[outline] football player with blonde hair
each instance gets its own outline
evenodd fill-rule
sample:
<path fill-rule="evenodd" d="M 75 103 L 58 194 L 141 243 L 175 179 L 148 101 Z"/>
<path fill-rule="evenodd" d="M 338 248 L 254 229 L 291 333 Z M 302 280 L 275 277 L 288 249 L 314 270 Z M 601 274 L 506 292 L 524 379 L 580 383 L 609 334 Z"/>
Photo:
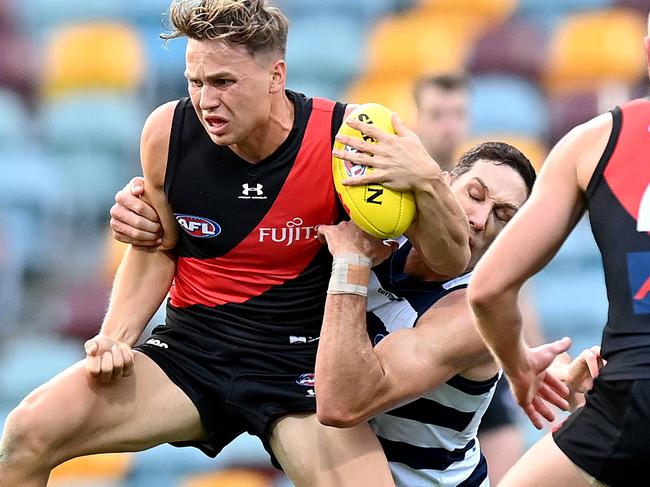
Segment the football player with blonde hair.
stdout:
<path fill-rule="evenodd" d="M 86 361 L 75 364 L 29 394 L 8 417 L 0 444 L 0 484 L 4 487 L 43 487 L 54 467 L 73 457 L 104 452 L 139 451 L 164 443 L 196 446 L 212 457 L 244 431 L 259 437 L 297 486 L 393 485 L 384 454 L 367 423 L 351 429 L 326 428 L 317 421 L 313 372 L 332 260 L 316 238 L 316 226 L 340 221 L 340 208 L 331 181 L 331 142 L 346 113 L 346 105 L 285 90 L 286 71 L 285 50 L 288 27 L 287 17 L 265 0 L 183 0 L 172 3 L 170 15 L 173 27 L 168 37 L 187 36 L 186 73 L 189 97 L 161 105 L 150 114 L 141 133 L 141 155 L 145 194 L 137 203 L 145 214 L 148 210 L 164 231 L 151 249 L 131 245 L 117 273 L 109 307 L 99 333 L 85 344 Z M 423 213 L 410 230 L 428 244 L 422 250 L 442 273 L 456 273 L 469 259 L 467 228 L 460 208 L 438 173 L 411 186 Z M 166 321 L 143 344 L 134 347 L 146 324 L 170 290 Z M 403 138 L 418 150 L 417 137 Z"/>

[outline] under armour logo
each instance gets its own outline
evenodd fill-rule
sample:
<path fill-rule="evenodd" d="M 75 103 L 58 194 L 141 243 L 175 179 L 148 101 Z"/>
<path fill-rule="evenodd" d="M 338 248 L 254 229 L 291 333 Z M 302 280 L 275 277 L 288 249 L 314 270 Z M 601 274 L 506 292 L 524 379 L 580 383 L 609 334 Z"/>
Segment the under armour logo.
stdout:
<path fill-rule="evenodd" d="M 256 195 L 259 196 L 263 195 L 263 186 L 262 184 L 258 184 L 254 187 L 250 187 L 248 183 L 242 185 L 243 189 L 242 194 L 248 196 L 251 192 L 255 192 Z"/>
<path fill-rule="evenodd" d="M 263 185 L 258 183 L 254 186 L 252 186 L 247 183 L 241 185 L 243 189 L 241 195 L 237 198 L 242 199 L 267 199 L 267 196 L 264 196 Z"/>

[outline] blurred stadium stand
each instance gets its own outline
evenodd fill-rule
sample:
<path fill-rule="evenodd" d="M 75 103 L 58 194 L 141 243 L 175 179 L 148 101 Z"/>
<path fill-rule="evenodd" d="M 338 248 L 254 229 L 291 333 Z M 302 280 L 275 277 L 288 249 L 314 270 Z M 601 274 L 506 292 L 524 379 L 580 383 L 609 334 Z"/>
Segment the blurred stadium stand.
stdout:
<path fill-rule="evenodd" d="M 521 78 L 505 75 L 489 75 L 487 76 L 477 76 L 473 79 L 471 89 L 471 102 L 470 106 L 472 125 L 472 132 L 477 135 L 481 135 L 494 132 L 539 138 L 545 137 L 548 129 L 547 105 L 543 95 L 536 84 Z"/>
<path fill-rule="evenodd" d="M 106 302 L 105 250 L 106 226 L 113 194 L 138 168 L 138 139 L 144 119 L 154 106 L 185 95 L 186 83 L 183 76 L 185 39 L 160 40 L 170 0 L 0 0 L 0 231 L 0 423 L 24 395 L 82 357 L 81 339 L 96 330 Z M 494 138 L 516 144 L 540 167 L 548 149 L 572 127 L 632 97 L 647 94 L 642 46 L 650 0 L 277 0 L 292 22 L 288 50 L 288 86 L 308 94 L 356 102 L 380 101 L 398 111 L 406 122 L 413 120 L 412 82 L 424 73 L 465 70 L 472 75 L 472 136 L 467 145 Z M 196 450 L 164 446 L 137 454 L 88 457 L 63 466 L 54 474 L 52 486 L 199 487 L 211 485 L 247 487 L 289 487 L 289 481 L 272 469 L 259 440 L 244 434 L 214 460 Z M 601 263 L 585 218 L 551 264 L 534 281 L 532 288 L 548 338 L 574 336 L 574 352 L 598 342 L 607 311 Z"/>
<path fill-rule="evenodd" d="M 524 77 L 536 82 L 543 70 L 544 58 L 544 50 L 539 48 L 547 42 L 547 35 L 537 24 L 520 20 L 511 20 L 494 26 L 485 32 L 473 45 L 467 60 L 467 69 L 475 74 L 507 73 Z"/>

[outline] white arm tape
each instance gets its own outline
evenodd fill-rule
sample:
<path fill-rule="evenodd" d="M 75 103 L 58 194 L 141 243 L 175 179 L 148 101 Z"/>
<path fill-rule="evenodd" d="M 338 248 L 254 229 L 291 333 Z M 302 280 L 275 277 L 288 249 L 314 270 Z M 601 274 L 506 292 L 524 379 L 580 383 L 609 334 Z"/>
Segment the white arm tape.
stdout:
<path fill-rule="evenodd" d="M 331 278 L 327 292 L 329 294 L 354 294 L 363 296 L 367 296 L 368 290 L 367 284 L 369 275 L 366 269 L 370 269 L 372 266 L 371 260 L 361 255 L 355 254 L 345 254 L 334 257 L 333 261 Z M 365 281 L 365 286 L 362 282 Z"/>

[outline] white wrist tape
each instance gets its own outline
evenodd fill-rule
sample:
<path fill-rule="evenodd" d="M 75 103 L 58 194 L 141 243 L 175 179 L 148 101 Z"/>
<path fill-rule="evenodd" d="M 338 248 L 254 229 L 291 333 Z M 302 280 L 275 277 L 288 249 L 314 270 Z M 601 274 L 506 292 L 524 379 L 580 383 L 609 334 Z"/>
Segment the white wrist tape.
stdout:
<path fill-rule="evenodd" d="M 329 294 L 354 294 L 363 296 L 367 296 L 368 290 L 369 271 L 372 266 L 371 260 L 363 256 L 356 254 L 345 254 L 334 257 L 333 261 L 331 278 L 327 292 Z"/>

